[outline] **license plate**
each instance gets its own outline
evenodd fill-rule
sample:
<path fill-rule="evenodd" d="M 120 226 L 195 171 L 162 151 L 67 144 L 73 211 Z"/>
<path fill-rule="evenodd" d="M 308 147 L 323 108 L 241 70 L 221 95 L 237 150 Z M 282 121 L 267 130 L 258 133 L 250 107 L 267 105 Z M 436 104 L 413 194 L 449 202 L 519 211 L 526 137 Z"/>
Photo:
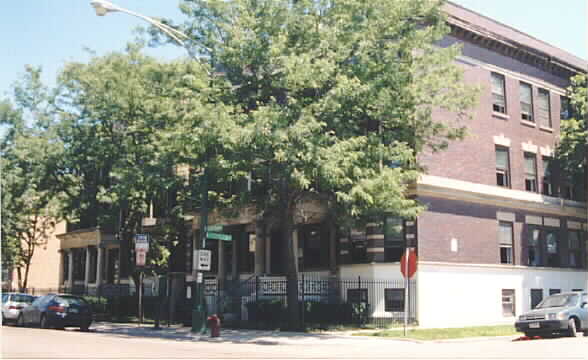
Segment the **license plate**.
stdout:
<path fill-rule="evenodd" d="M 540 328 L 540 323 L 536 322 L 531 323 L 529 324 L 529 328 Z"/>
<path fill-rule="evenodd" d="M 70 308 L 69 311 L 71 313 L 78 313 L 79 311 L 79 310 L 74 308 Z"/>

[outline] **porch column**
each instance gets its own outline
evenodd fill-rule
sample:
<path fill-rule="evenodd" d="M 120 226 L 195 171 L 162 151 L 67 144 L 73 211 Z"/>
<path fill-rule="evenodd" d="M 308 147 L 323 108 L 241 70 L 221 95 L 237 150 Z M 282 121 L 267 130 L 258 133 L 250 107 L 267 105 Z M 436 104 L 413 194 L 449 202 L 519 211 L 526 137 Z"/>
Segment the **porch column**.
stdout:
<path fill-rule="evenodd" d="M 242 235 L 240 232 L 231 243 L 232 249 L 232 260 L 231 258 L 232 266 L 232 281 L 236 284 L 238 284 L 239 279 L 238 260 L 238 244 L 240 239 Z"/>
<path fill-rule="evenodd" d="M 88 287 L 90 270 L 90 249 L 91 248 L 87 247 L 85 249 L 85 265 L 84 282 L 84 286 L 87 290 Z"/>
<path fill-rule="evenodd" d="M 58 288 L 62 287 L 64 284 L 64 276 L 65 278 L 64 269 L 65 254 L 63 250 L 59 250 L 59 273 Z"/>
<path fill-rule="evenodd" d="M 265 263 L 265 236 L 263 224 L 262 222 L 257 222 L 255 229 L 255 252 L 254 257 L 255 261 L 254 274 L 260 274 L 264 273 Z"/>
<path fill-rule="evenodd" d="M 73 249 L 69 249 L 68 254 L 68 285 L 71 289 L 73 286 L 73 268 L 74 264 L 73 257 Z"/>
<path fill-rule="evenodd" d="M 270 275 L 271 271 L 271 238 L 270 234 L 266 234 L 265 239 L 265 273 Z"/>
<path fill-rule="evenodd" d="M 102 269 L 103 263 L 102 265 L 103 249 L 102 247 L 98 246 L 97 249 L 96 271 L 96 285 L 98 288 L 101 284 L 102 280 Z"/>
<path fill-rule="evenodd" d="M 332 219 L 328 220 L 329 232 L 329 268 L 331 276 L 337 274 L 337 263 L 336 240 L 336 227 Z"/>
<path fill-rule="evenodd" d="M 303 253 L 301 254 L 299 254 L 299 244 L 298 233 L 298 229 L 296 229 L 293 231 L 292 238 L 294 249 L 294 255 L 296 263 L 296 267 L 297 271 L 298 271 L 302 270 L 299 268 L 299 255 L 302 255 L 303 257 Z"/>
<path fill-rule="evenodd" d="M 225 248 L 224 241 L 220 240 L 217 240 L 218 244 L 218 264 L 217 281 L 217 285 L 219 290 L 224 288 L 224 281 L 226 277 L 225 250 L 224 252 Z"/>

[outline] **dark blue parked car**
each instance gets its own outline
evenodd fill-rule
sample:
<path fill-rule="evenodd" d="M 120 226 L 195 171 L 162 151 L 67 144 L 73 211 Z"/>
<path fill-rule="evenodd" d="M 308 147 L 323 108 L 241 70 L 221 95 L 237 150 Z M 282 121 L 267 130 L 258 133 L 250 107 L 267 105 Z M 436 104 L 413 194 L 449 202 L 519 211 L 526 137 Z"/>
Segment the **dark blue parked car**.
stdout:
<path fill-rule="evenodd" d="M 55 328 L 62 329 L 66 327 L 78 327 L 83 331 L 87 331 L 92 321 L 93 316 L 91 307 L 83 298 L 74 295 L 58 294 L 49 294 L 38 298 L 31 304 L 22 309 L 17 321 L 17 326 L 37 325 L 41 328 Z"/>

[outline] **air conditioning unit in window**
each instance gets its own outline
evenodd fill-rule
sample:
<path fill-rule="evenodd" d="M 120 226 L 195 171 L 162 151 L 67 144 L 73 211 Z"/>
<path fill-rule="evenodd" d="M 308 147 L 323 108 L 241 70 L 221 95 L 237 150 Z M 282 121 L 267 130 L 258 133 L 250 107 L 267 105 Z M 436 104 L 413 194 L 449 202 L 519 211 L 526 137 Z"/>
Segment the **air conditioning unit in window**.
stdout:
<path fill-rule="evenodd" d="M 526 112 L 522 112 L 521 115 L 521 119 L 526 121 L 533 122 L 533 118 L 532 114 Z"/>

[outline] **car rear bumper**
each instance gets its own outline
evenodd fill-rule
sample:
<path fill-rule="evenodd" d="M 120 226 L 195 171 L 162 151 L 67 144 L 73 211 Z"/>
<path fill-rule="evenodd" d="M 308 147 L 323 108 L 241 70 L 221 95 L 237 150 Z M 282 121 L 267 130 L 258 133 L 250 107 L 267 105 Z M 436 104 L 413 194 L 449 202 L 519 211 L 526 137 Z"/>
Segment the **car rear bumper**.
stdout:
<path fill-rule="evenodd" d="M 515 326 L 516 330 L 520 332 L 553 332 L 558 331 L 567 330 L 568 326 L 567 320 L 539 320 L 535 321 L 516 321 Z"/>
<path fill-rule="evenodd" d="M 12 309 L 8 310 L 4 310 L 3 313 L 4 318 L 10 320 L 16 320 L 18 317 L 20 313 L 20 310 Z"/>
<path fill-rule="evenodd" d="M 92 315 L 76 314 L 70 314 L 60 315 L 56 313 L 49 313 L 48 316 L 49 325 L 57 327 L 64 327 L 73 326 L 77 327 L 89 325 L 92 321 Z"/>

